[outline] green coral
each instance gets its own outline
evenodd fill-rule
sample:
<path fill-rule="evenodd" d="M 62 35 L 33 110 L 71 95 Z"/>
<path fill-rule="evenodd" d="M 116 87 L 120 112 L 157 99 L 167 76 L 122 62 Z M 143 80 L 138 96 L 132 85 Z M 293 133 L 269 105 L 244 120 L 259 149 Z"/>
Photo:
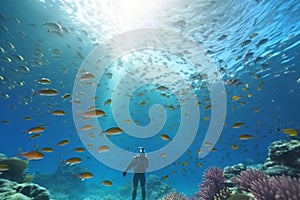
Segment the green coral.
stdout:
<path fill-rule="evenodd" d="M 236 194 L 232 195 L 229 199 L 228 197 L 228 200 L 248 200 L 252 199 L 248 196 L 244 194 L 242 194 L 238 193 L 240 194 Z"/>

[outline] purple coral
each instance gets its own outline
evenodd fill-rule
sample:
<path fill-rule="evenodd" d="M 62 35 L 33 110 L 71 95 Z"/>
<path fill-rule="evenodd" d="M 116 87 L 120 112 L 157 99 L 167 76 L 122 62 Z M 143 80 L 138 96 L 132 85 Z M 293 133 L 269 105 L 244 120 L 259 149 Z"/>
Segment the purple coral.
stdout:
<path fill-rule="evenodd" d="M 204 173 L 203 177 L 202 182 L 199 187 L 201 189 L 200 190 L 197 195 L 200 199 L 201 200 L 213 200 L 215 195 L 222 189 L 225 188 L 225 179 L 223 175 L 223 171 L 221 168 L 215 167 L 209 167 Z"/>
<path fill-rule="evenodd" d="M 260 180 L 258 181 L 264 182 L 264 180 L 268 178 L 267 177 L 263 172 L 256 170 L 251 169 L 243 171 L 240 174 L 233 178 L 232 177 L 232 182 L 237 185 L 239 189 L 249 192 L 251 187 L 252 182 L 256 181 Z"/>
<path fill-rule="evenodd" d="M 257 170 L 247 170 L 240 173 L 241 174 L 231 180 L 241 189 L 252 193 L 256 199 L 261 200 L 287 200 L 285 199 L 294 200 L 300 200 L 300 178 L 294 178 L 286 176 L 281 176 L 269 177 L 262 172 Z"/>
<path fill-rule="evenodd" d="M 299 200 L 300 198 L 300 178 L 294 178 L 287 176 L 276 176 L 268 179 L 268 181 L 263 183 L 255 182 L 251 185 L 251 192 L 257 199 L 262 200 Z"/>

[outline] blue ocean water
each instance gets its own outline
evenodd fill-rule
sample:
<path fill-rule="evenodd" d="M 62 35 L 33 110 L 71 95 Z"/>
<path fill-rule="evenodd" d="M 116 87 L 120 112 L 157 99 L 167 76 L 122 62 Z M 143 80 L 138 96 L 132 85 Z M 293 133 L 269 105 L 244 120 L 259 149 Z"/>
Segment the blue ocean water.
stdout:
<path fill-rule="evenodd" d="M 218 68 L 225 88 L 227 108 L 224 125 L 221 135 L 214 148 L 205 158 L 199 158 L 198 154 L 210 121 L 211 111 L 215 107 L 207 108 L 211 101 L 208 89 L 200 75 L 191 70 L 193 66 L 177 55 L 165 51 L 142 50 L 116 58 L 105 75 L 97 83 L 95 105 L 106 112 L 106 117 L 99 117 L 98 121 L 104 129 L 117 126 L 110 106 L 116 101 L 111 96 L 116 89 L 115 84 L 122 78 L 130 84 L 131 79 L 127 73 L 131 68 L 152 63 L 172 67 L 182 74 L 191 85 L 199 102 L 200 119 L 193 119 L 199 122 L 197 134 L 191 145 L 177 160 L 157 171 L 148 172 L 157 176 L 180 192 L 191 194 L 197 191 L 197 186 L 205 169 L 211 166 L 223 167 L 239 163 L 250 164 L 261 163 L 267 158 L 267 148 L 273 141 L 292 138 L 279 129 L 290 128 L 299 130 L 300 109 L 298 105 L 300 97 L 299 45 L 300 41 L 299 1 L 232 0 L 228 1 L 193 0 L 181 1 L 177 0 L 159 1 L 98 1 L 94 0 L 82 1 L 32 1 L 2 0 L 0 4 L 1 61 L 0 70 L 1 139 L 0 152 L 10 157 L 18 155 L 19 149 L 23 151 L 39 150 L 44 147 L 51 147 L 55 151 L 45 154 L 44 159 L 29 161 L 28 172 L 33 173 L 49 174 L 54 173 L 63 160 L 73 157 L 80 157 L 83 161 L 79 165 L 85 170 L 93 173 L 93 179 L 83 180 L 89 184 L 95 184 L 103 193 L 112 194 L 118 192 L 118 188 L 131 180 L 131 175 L 124 178 L 121 172 L 101 163 L 88 151 L 88 147 L 81 140 L 75 125 L 72 104 L 76 103 L 74 98 L 61 98 L 66 94 L 72 94 L 74 83 L 80 73 L 80 66 L 92 50 L 110 38 L 122 33 L 141 28 L 158 27 L 178 32 L 195 41 L 206 51 Z M 147 153 L 154 151 L 170 143 L 160 137 L 164 132 L 173 139 L 185 113 L 180 112 L 180 105 L 175 95 L 165 90 L 157 89 L 157 84 L 143 86 L 130 95 L 129 107 L 132 119 L 129 123 L 134 123 L 145 127 L 151 120 L 148 114 L 150 107 L 156 103 L 164 106 L 167 117 L 165 124 L 157 135 L 150 138 L 142 139 L 129 136 L 125 133 L 109 137 L 113 143 L 126 150 L 138 153 L 137 146 L 145 146 Z M 46 128 L 40 137 L 31 140 L 27 130 L 37 126 L 41 126 Z M 54 96 L 43 96 L 36 93 L 44 88 L 58 89 L 59 94 Z M 44 85 L 36 82 L 42 78 L 51 79 L 51 84 Z M 55 110 L 62 110 L 66 113 L 63 117 L 50 114 Z M 250 134 L 254 138 L 247 140 L 239 140 L 241 134 Z M 64 139 L 70 140 L 69 144 L 60 147 L 55 144 Z M 111 188 L 100 183 L 104 180 L 110 180 L 114 184 Z M 74 152 L 75 147 L 82 147 L 86 149 L 83 153 Z M 91 130 L 86 133 L 89 138 L 99 134 Z M 245 123 L 240 129 L 231 126 L 238 122 Z M 238 100 L 232 100 L 232 96 L 239 96 Z M 58 32 L 53 26 L 60 27 Z M 28 116 L 32 120 L 23 120 Z M 110 159 L 119 159 L 117 156 Z M 111 103 L 106 103 L 111 98 Z"/>

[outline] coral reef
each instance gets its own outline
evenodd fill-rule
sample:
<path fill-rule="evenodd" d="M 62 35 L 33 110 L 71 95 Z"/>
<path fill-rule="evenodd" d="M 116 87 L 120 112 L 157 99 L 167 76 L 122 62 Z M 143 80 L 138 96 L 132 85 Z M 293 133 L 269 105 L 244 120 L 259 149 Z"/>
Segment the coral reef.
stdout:
<path fill-rule="evenodd" d="M 154 175 L 150 175 L 148 178 L 146 183 L 147 193 L 146 195 L 149 200 L 156 200 L 169 193 L 174 189 L 169 185 L 164 182 L 162 182 L 160 177 Z"/>
<path fill-rule="evenodd" d="M 228 180 L 232 178 L 237 175 L 238 175 L 243 171 L 247 169 L 245 165 L 241 163 L 231 166 L 229 166 L 225 167 L 223 171 L 223 175 L 226 180 Z"/>
<path fill-rule="evenodd" d="M 268 177 L 261 171 L 250 169 L 247 170 L 243 171 L 238 175 L 236 177 L 232 178 L 232 182 L 236 185 L 237 185 L 239 189 L 250 192 L 251 184 L 255 181 L 265 181 Z"/>
<path fill-rule="evenodd" d="M 231 198 L 232 191 L 228 188 L 223 188 L 225 189 L 221 189 L 214 197 L 214 200 L 227 200 L 230 196 Z"/>
<path fill-rule="evenodd" d="M 69 166 L 65 164 L 61 164 L 55 173 L 49 175 L 36 173 L 35 182 L 48 188 L 51 188 L 51 192 L 58 193 L 65 193 L 70 194 L 70 198 L 76 198 L 80 194 L 84 193 L 87 187 L 85 182 L 80 180 L 81 179 L 76 178 L 76 174 L 84 170 L 79 166 L 75 165 Z"/>
<path fill-rule="evenodd" d="M 0 199 L 3 200 L 31 200 L 48 200 L 50 199 L 50 195 L 48 191 L 44 188 L 36 184 L 30 183 L 19 183 L 15 182 L 5 179 L 0 179 Z"/>
<path fill-rule="evenodd" d="M 300 161 L 299 157 L 300 153 L 300 143 L 298 140 L 294 140 L 286 141 L 281 140 L 273 142 L 269 147 L 268 150 L 268 157 L 265 162 L 262 168 L 262 170 L 264 170 L 266 174 L 273 176 L 274 175 L 286 175 L 295 177 L 299 177 L 300 175 Z"/>
<path fill-rule="evenodd" d="M 261 171 L 255 170 L 247 170 L 241 172 L 239 176 L 234 177 L 232 181 L 237 185 L 239 189 L 249 192 L 257 199 L 262 200 L 280 200 L 286 199 L 295 200 L 300 199 L 300 178 L 285 176 L 277 176 L 269 177 Z"/>
<path fill-rule="evenodd" d="M 25 161 L 18 158 L 7 158 L 2 154 L 0 162 L 0 164 L 2 164 L 6 165 L 10 168 L 6 171 L 4 171 L 0 174 L 0 178 L 7 179 L 20 183 L 25 182 L 31 182 L 29 181 L 28 180 L 26 170 L 28 166 L 28 161 Z"/>
<path fill-rule="evenodd" d="M 147 187 L 146 194 L 147 199 L 152 200 L 156 200 L 173 191 L 173 188 L 167 184 L 163 182 L 162 182 L 160 177 L 153 175 L 148 176 L 146 182 L 146 189 Z M 119 193 L 122 198 L 122 199 L 126 199 L 129 197 L 131 197 L 132 191 L 132 183 L 131 181 L 119 187 Z M 137 195 L 138 194 L 139 196 L 140 192 L 140 187 L 138 187 Z"/>
<path fill-rule="evenodd" d="M 183 194 L 175 192 L 177 191 L 173 191 L 169 193 L 161 198 L 160 200 L 187 200 L 187 197 Z"/>
<path fill-rule="evenodd" d="M 251 199 L 248 195 L 242 194 L 236 194 L 232 195 L 229 199 L 228 197 L 228 200 L 250 200 Z"/>
<path fill-rule="evenodd" d="M 200 200 L 214 200 L 214 196 L 220 192 L 221 190 L 225 188 L 225 179 L 223 175 L 223 171 L 221 168 L 215 167 L 209 167 L 204 173 L 203 177 L 202 181 L 203 180 L 199 187 L 200 189 L 196 196 L 200 198 Z"/>

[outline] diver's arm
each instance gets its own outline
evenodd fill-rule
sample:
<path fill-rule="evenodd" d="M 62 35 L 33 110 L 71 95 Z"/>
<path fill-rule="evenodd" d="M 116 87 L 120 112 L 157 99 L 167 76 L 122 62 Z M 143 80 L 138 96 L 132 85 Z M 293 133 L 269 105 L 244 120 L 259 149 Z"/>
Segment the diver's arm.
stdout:
<path fill-rule="evenodd" d="M 125 177 L 127 173 L 127 171 L 131 169 L 136 161 L 135 162 L 135 158 L 134 157 L 127 167 L 123 173 L 124 178 Z"/>

